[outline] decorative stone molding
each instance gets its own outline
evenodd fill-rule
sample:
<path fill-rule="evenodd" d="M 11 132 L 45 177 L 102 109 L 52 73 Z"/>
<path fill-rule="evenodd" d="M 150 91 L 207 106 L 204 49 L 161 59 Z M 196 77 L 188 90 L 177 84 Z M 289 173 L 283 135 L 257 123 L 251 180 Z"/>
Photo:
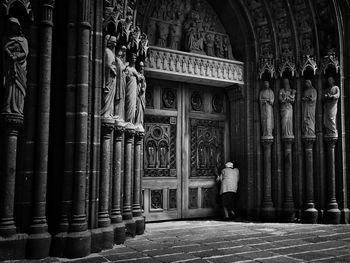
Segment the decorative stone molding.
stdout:
<path fill-rule="evenodd" d="M 262 79 L 263 74 L 266 73 L 270 74 L 271 78 L 273 78 L 274 77 L 276 72 L 275 71 L 275 65 L 274 58 L 260 58 L 259 65 L 259 69 L 258 73 L 259 79 Z"/>
<path fill-rule="evenodd" d="M 300 70 L 301 76 L 304 76 L 304 72 L 308 69 L 311 69 L 313 71 L 314 75 L 316 75 L 318 67 L 317 65 L 316 58 L 315 60 L 314 56 L 308 55 L 304 55 L 306 56 L 302 56 L 302 58 L 300 66 Z"/>
<path fill-rule="evenodd" d="M 27 14 L 29 19 L 32 21 L 34 20 L 34 17 L 32 9 L 30 0 L 0 0 L 0 10 L 2 9 L 6 10 L 6 15 L 9 16 L 11 8 L 18 4 L 22 5 L 26 11 Z"/>
<path fill-rule="evenodd" d="M 323 59 L 321 63 L 321 71 L 325 74 L 327 69 L 331 67 L 335 68 L 335 69 L 338 74 L 340 66 L 339 64 L 339 60 L 335 53 L 336 52 L 329 52 Z"/>
<path fill-rule="evenodd" d="M 282 57 L 279 64 L 279 74 L 282 79 L 283 72 L 284 73 L 286 71 L 290 71 L 293 77 L 295 76 L 296 68 L 295 64 L 295 60 L 293 56 L 289 57 Z"/>
<path fill-rule="evenodd" d="M 157 76 L 169 79 L 183 80 L 189 82 L 196 82 L 205 81 L 205 83 L 209 85 L 214 84 L 218 86 L 228 86 L 234 83 L 243 84 L 243 63 L 238 61 L 224 59 L 220 58 L 210 57 L 205 55 L 189 53 L 157 47 L 151 47 L 150 58 L 146 66 L 146 71 L 148 75 L 157 74 Z"/>

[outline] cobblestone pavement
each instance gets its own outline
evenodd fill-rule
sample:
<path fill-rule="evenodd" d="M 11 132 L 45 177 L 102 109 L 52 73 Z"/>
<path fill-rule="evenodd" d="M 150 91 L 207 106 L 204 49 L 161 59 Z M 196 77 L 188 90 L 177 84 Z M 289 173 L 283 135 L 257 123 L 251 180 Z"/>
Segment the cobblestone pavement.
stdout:
<path fill-rule="evenodd" d="M 140 263 L 177 262 L 196 263 L 207 262 L 215 263 L 238 262 L 266 262 L 270 263 L 279 262 L 283 263 L 296 262 L 350 262 L 350 225 L 320 225 L 260 223 L 246 223 L 197 220 L 198 221 L 178 221 L 158 223 L 151 223 L 146 225 L 147 230 L 145 234 L 126 241 L 125 245 L 119 245 L 110 250 L 91 255 L 85 258 L 72 261 L 77 263 L 124 262 Z M 67 260 L 50 258 L 45 260 L 51 262 L 63 262 Z"/>

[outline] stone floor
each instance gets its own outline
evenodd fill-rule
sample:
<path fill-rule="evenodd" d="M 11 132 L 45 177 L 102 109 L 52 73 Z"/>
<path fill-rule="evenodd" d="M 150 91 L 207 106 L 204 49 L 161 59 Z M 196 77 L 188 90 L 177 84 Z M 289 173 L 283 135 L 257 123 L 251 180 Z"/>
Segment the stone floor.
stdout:
<path fill-rule="evenodd" d="M 177 262 L 195 263 L 206 262 L 218 263 L 235 262 L 266 262 L 270 263 L 279 262 L 283 263 L 296 262 L 350 262 L 350 225 L 314 225 L 292 224 L 226 222 L 211 220 L 196 220 L 192 221 L 178 221 L 146 224 L 146 233 L 133 239 L 128 239 L 124 245 L 115 246 L 113 249 L 72 261 L 77 263 L 124 262 L 140 263 Z M 66 262 L 66 259 L 49 258 L 43 262 Z"/>

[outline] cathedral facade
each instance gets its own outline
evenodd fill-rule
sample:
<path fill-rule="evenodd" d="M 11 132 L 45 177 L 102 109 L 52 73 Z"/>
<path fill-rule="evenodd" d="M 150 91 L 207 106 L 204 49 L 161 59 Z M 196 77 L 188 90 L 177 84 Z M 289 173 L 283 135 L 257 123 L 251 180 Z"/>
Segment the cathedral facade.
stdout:
<path fill-rule="evenodd" d="M 350 106 L 348 102 L 350 79 L 350 0 L 173 0 L 59 0 L 0 0 L 1 67 L 0 75 L 0 259 L 38 259 L 50 256 L 73 258 L 86 256 L 124 242 L 127 236 L 143 235 L 146 222 L 194 218 L 215 217 L 221 213 L 216 177 L 227 160 L 240 170 L 240 180 L 237 194 L 236 209 L 239 216 L 250 221 L 349 224 L 349 193 L 350 179 L 347 168 L 350 156 Z"/>

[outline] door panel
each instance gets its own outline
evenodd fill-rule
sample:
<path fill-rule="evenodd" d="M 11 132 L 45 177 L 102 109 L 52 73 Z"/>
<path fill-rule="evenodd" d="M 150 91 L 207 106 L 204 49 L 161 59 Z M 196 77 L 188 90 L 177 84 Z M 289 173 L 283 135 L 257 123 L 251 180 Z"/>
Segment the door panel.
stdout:
<path fill-rule="evenodd" d="M 227 160 L 228 152 L 228 126 L 226 116 L 226 102 L 223 89 L 211 88 L 180 83 L 155 80 L 151 80 L 147 97 L 150 101 L 146 110 L 145 123 L 144 154 L 144 167 L 142 184 L 144 197 L 144 212 L 147 221 L 167 220 L 194 217 L 207 217 L 217 215 L 218 210 L 217 193 L 214 170 L 215 166 Z"/>

